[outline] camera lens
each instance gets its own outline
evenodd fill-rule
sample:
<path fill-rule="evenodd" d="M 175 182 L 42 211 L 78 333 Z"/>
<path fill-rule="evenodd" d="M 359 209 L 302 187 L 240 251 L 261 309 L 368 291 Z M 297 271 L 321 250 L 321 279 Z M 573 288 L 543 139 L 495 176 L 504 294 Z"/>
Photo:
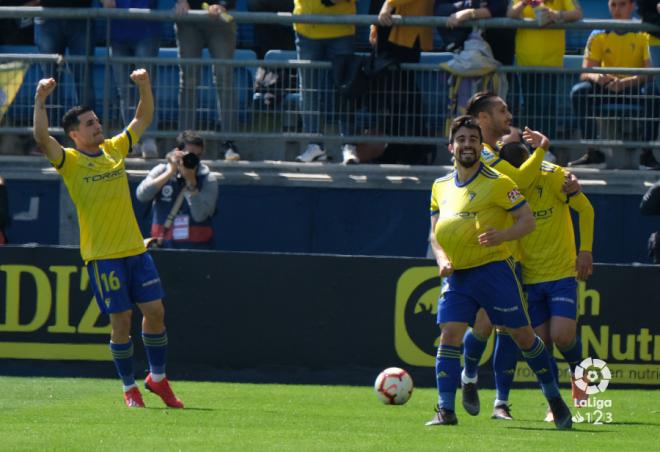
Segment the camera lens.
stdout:
<path fill-rule="evenodd" d="M 200 161 L 199 157 L 196 154 L 192 153 L 188 153 L 183 156 L 182 160 L 184 167 L 188 168 L 189 169 L 193 169 L 197 167 Z"/>

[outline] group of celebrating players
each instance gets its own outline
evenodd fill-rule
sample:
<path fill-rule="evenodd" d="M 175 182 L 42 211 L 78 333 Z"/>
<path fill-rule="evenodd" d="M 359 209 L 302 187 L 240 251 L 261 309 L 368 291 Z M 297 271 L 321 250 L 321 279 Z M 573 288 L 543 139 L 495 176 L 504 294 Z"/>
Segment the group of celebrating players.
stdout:
<path fill-rule="evenodd" d="M 455 160 L 455 171 L 435 181 L 432 189 L 430 242 L 444 282 L 437 315 L 441 333 L 436 362 L 436 371 L 439 396 L 436 414 L 426 425 L 456 425 L 455 392 L 461 382 L 464 408 L 473 416 L 481 411 L 477 389 L 477 367 L 494 324 L 497 330 L 494 363 L 497 392 L 493 417 L 511 420 L 508 396 L 516 365 L 518 349 L 537 376 L 549 406 L 548 417 L 561 429 L 572 428 L 571 413 L 559 393 L 557 365 L 547 350 L 554 344 L 567 360 L 572 374 L 582 357 L 581 343 L 576 334 L 577 302 L 577 279 L 585 279 L 592 273 L 593 209 L 574 177 L 558 166 L 542 161 L 550 143 L 543 134 L 526 128 L 522 135 L 511 129 L 512 117 L 505 102 L 495 94 L 486 92 L 474 94 L 467 107 L 468 115 L 456 118 L 452 123 L 449 148 Z M 123 383 L 126 406 L 143 408 L 144 402 L 135 382 L 130 328 L 133 305 L 137 305 L 143 314 L 142 336 L 150 368 L 144 387 L 160 396 L 168 407 L 183 408 L 183 403 L 173 394 L 165 374 L 167 340 L 162 299 L 164 294 L 157 270 L 144 245 L 132 207 L 124 159 L 153 119 L 154 105 L 148 73 L 139 68 L 130 75 L 140 94 L 134 120 L 119 134 L 106 141 L 98 118 L 90 108 L 74 107 L 63 118 L 63 129 L 76 148 L 63 148 L 49 133 L 45 102 L 57 85 L 54 79 L 42 79 L 36 88 L 34 116 L 34 136 L 44 153 L 63 178 L 78 213 L 81 238 L 81 255 L 87 266 L 94 294 L 101 311 L 110 315 L 111 331 L 110 349 L 118 373 Z M 569 208 L 579 213 L 580 249 L 577 253 Z M 573 385 L 573 399 L 583 400 L 586 395 Z M 461 373 L 460 358 L 463 353 L 465 365 Z"/>
<path fill-rule="evenodd" d="M 497 331 L 493 362 L 497 393 L 493 413 L 495 419 L 512 419 L 509 400 L 519 350 L 537 377 L 549 406 L 546 421 L 554 422 L 558 429 L 571 429 L 572 423 L 571 412 L 559 393 L 557 365 L 550 352 L 554 344 L 566 360 L 572 376 L 582 357 L 581 341 L 577 334 L 577 279 L 585 280 L 591 275 L 593 264 L 591 250 L 593 240 L 594 210 L 573 175 L 543 160 L 551 142 L 542 133 L 525 128 L 522 134 L 511 127 L 512 117 L 504 100 L 493 93 L 480 91 L 468 101 L 467 115 L 456 118 L 451 125 L 449 149 L 455 161 L 455 171 L 434 181 L 430 203 L 431 225 L 430 242 L 443 282 L 438 309 L 438 322 L 441 332 L 436 361 L 438 400 L 436 412 L 427 425 L 456 425 L 455 394 L 460 381 L 464 409 L 473 416 L 481 412 L 477 384 L 478 365 L 494 325 Z M 576 248 L 570 209 L 579 214 L 579 254 Z M 573 400 L 576 405 L 587 396 L 573 381 Z M 465 368 L 461 371 L 460 360 L 463 354 Z"/>

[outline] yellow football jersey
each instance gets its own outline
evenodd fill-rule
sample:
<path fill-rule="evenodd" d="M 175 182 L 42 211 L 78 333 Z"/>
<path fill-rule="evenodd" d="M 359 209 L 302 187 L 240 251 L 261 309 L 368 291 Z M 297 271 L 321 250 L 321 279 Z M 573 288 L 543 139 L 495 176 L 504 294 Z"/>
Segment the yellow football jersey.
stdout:
<path fill-rule="evenodd" d="M 139 254 L 146 251 L 140 231 L 133 210 L 124 160 L 131 147 L 139 138 L 132 132 L 127 130 L 107 140 L 100 146 L 98 154 L 88 155 L 71 148 L 63 148 L 63 155 L 61 161 L 52 163 L 62 177 L 77 211 L 80 230 L 80 246 L 82 258 L 86 263 L 92 260 L 125 257 Z"/>
<path fill-rule="evenodd" d="M 443 249 L 452 263 L 455 269 L 466 269 L 505 259 L 511 256 L 511 252 L 506 244 L 489 247 L 478 244 L 478 236 L 491 228 L 500 230 L 505 229 L 510 222 L 510 212 L 524 205 L 526 201 L 514 183 L 507 177 L 481 163 L 480 168 L 473 178 L 463 183 L 458 182 L 455 171 L 448 175 L 435 181 L 432 189 L 430 210 L 432 215 L 438 215 L 434 233 L 439 244 Z"/>
<path fill-rule="evenodd" d="M 482 162 L 508 177 L 522 190 L 528 187 L 536 177 L 543 161 L 546 151 L 539 147 L 523 164 L 520 168 L 514 166 L 505 160 L 501 159 L 499 155 L 499 150 L 491 148 L 487 143 L 483 143 L 481 158 Z"/>
<path fill-rule="evenodd" d="M 576 275 L 576 248 L 572 221 L 569 206 L 579 213 L 580 250 L 592 251 L 594 211 L 584 193 L 569 197 L 561 191 L 565 178 L 565 172 L 561 167 L 545 162 L 532 186 L 523 192 L 533 212 L 536 222 L 536 230 L 520 239 L 522 261 L 523 283 L 530 284 L 552 281 Z"/>
<path fill-rule="evenodd" d="M 645 67 L 645 62 L 650 59 L 649 42 L 649 38 L 648 34 L 641 32 L 629 32 L 621 34 L 612 31 L 598 30 L 594 30 L 589 37 L 585 51 L 585 58 L 594 61 L 600 62 L 600 67 L 609 67 L 640 68 Z M 620 78 L 630 76 L 625 74 L 616 74 L 615 76 Z"/>
<path fill-rule="evenodd" d="M 515 47 L 516 65 L 523 66 L 538 66 L 563 67 L 563 57 L 566 51 L 565 46 L 565 30 L 559 29 L 525 29 L 521 28 L 516 31 Z M 555 11 L 572 11 L 577 9 L 575 0 L 544 0 L 544 5 L 549 8 Z M 525 19 L 535 19 L 535 12 L 532 6 L 527 5 L 523 8 L 521 17 Z M 523 0 L 515 0 L 514 4 L 521 2 Z"/>

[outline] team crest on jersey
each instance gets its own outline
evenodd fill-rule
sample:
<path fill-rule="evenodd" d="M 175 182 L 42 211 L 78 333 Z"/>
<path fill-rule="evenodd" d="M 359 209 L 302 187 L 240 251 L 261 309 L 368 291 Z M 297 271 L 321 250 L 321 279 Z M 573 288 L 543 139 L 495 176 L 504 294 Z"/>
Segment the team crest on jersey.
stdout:
<path fill-rule="evenodd" d="M 511 203 L 513 203 L 520 199 L 522 195 L 521 194 L 518 188 L 514 188 L 508 192 L 507 195 Z"/>
<path fill-rule="evenodd" d="M 468 193 L 469 201 L 471 201 L 476 197 L 476 193 L 472 191 L 469 191 Z"/>

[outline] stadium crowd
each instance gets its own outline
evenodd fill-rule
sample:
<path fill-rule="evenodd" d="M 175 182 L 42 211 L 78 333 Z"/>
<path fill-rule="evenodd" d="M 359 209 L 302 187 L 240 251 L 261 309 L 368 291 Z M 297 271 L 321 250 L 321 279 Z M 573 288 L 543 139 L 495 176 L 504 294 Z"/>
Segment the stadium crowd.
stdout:
<path fill-rule="evenodd" d="M 237 46 L 253 48 L 260 59 L 270 50 L 295 49 L 298 60 L 332 61 L 334 69 L 328 74 L 302 69 L 288 75 L 290 91 L 300 91 L 299 103 L 290 109 L 298 111 L 303 134 L 315 136 L 295 159 L 301 162 L 324 161 L 328 158 L 322 138 L 327 131 L 325 87 L 354 82 L 355 51 L 372 52 L 373 66 L 364 93 L 334 105 L 340 135 L 431 136 L 421 108 L 429 92 L 421 91 L 418 73 L 396 70 L 400 63 L 418 63 L 423 51 L 452 51 L 458 57 L 477 43 L 487 50 L 495 64 L 529 67 L 562 67 L 564 54 L 584 51 L 583 67 L 653 67 L 658 65 L 659 33 L 594 31 L 580 46 L 568 42 L 565 29 L 486 29 L 479 33 L 456 26 L 467 21 L 497 17 L 523 18 L 537 21 L 540 25 L 559 24 L 589 17 L 574 0 L 459 1 L 355 0 L 203 1 L 109 0 L 35 0 L 8 2 L 15 5 L 60 8 L 122 8 L 173 9 L 179 16 L 195 10 L 206 10 L 215 22 L 174 21 L 172 33 L 167 24 L 154 21 L 112 20 L 109 25 L 110 57 L 157 57 L 160 48 L 175 43 L 180 58 L 200 58 L 205 47 L 212 58 L 232 59 Z M 648 142 L 657 140 L 657 119 L 660 115 L 660 101 L 653 80 L 640 76 L 584 74 L 569 96 L 579 138 L 595 141 L 605 133 L 595 119 L 623 113 L 628 123 L 640 115 L 646 118 L 641 136 Z M 205 82 L 198 65 L 180 64 L 179 73 L 176 124 L 178 130 L 221 132 L 225 138 L 238 130 L 243 102 L 239 106 L 231 67 L 220 65 L 212 66 L 216 120 L 210 131 L 200 122 L 198 85 Z M 40 52 L 91 56 L 95 45 L 106 46 L 105 23 L 83 20 L 37 18 L 32 25 L 29 20 L 3 19 L 8 31 L 0 38 L 3 45 L 36 45 Z M 509 93 L 507 101 L 528 126 L 556 139 L 558 77 L 523 72 L 508 78 Z M 354 142 L 342 144 L 342 164 L 365 162 L 424 164 L 435 162 L 435 149 L 414 144 L 382 143 L 376 147 Z M 378 23 L 365 32 L 354 25 L 297 23 L 291 28 L 280 25 L 234 23 L 231 13 L 234 9 L 256 12 L 290 12 L 297 14 L 346 15 L 365 13 L 378 15 Z M 612 19 L 631 20 L 636 8 L 645 22 L 659 24 L 657 3 L 646 0 L 606 0 Z M 112 64 L 119 107 L 118 129 L 127 124 L 135 97 L 135 88 L 124 77 L 130 70 L 127 64 Z M 448 17 L 447 27 L 438 28 L 436 34 L 430 27 L 392 27 L 392 15 Z M 74 72 L 80 103 L 94 106 L 94 72 L 88 67 Z M 166 152 L 149 133 L 159 129 L 157 119 L 134 149 L 146 158 L 162 157 Z M 605 155 L 593 146 L 585 156 L 570 163 L 575 166 L 605 167 Z M 468 92 L 460 94 L 465 85 L 456 83 L 454 113 L 463 113 L 466 99 L 477 90 L 475 85 L 468 85 Z M 226 160 L 240 160 L 238 148 L 232 139 L 223 139 L 219 146 Z M 644 149 L 639 162 L 641 169 L 660 169 L 651 147 Z M 152 70 L 154 86 L 158 86 L 157 71 Z M 361 107 L 367 119 L 356 112 Z"/>

